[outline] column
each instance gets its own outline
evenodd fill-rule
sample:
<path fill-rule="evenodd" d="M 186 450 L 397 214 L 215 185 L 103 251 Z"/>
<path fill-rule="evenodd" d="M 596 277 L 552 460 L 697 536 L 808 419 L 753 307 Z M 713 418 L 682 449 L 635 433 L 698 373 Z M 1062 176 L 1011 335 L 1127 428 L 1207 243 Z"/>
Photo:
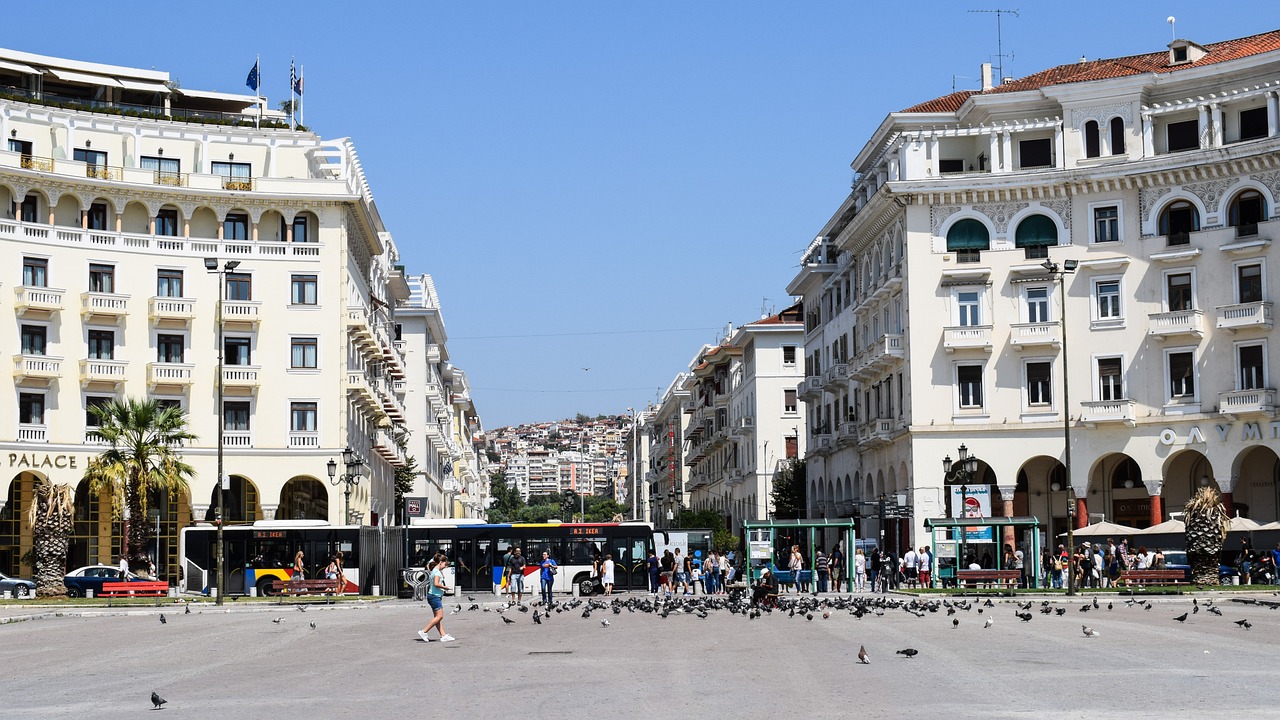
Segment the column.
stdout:
<path fill-rule="evenodd" d="M 122 221 L 123 217 L 122 213 L 115 213 L 115 232 L 119 233 L 122 232 Z"/>
<path fill-rule="evenodd" d="M 1211 143 L 1212 147 L 1221 147 L 1223 144 L 1223 118 L 1221 109 L 1218 103 L 1213 103 L 1210 105 L 1212 122 Z"/>
<path fill-rule="evenodd" d="M 1276 92 L 1269 92 L 1266 94 L 1267 106 L 1268 136 L 1273 138 L 1280 129 L 1280 121 L 1278 121 L 1278 115 L 1280 115 L 1280 104 Z"/>
<path fill-rule="evenodd" d="M 1007 172 L 1012 170 L 1014 165 L 1012 157 L 1012 141 L 1010 131 L 1006 130 L 1002 134 L 1001 140 L 1002 152 L 1000 167 L 1003 172 Z"/>
<path fill-rule="evenodd" d="M 1157 494 L 1150 495 L 1150 510 L 1149 525 L 1155 525 L 1163 522 L 1163 515 L 1161 495 Z"/>
<path fill-rule="evenodd" d="M 255 242 L 257 242 L 259 237 L 259 223 L 253 222 L 251 226 L 251 239 Z"/>
<path fill-rule="evenodd" d="M 155 235 L 155 217 L 154 215 L 149 218 L 148 226 L 149 228 L 149 234 L 153 236 Z"/>
<path fill-rule="evenodd" d="M 217 227 L 217 240 L 220 242 L 224 240 L 225 224 L 225 218 L 223 221 L 219 221 Z"/>
<path fill-rule="evenodd" d="M 1055 126 L 1054 133 L 1054 152 L 1056 156 L 1054 160 L 1054 165 L 1057 169 L 1065 167 L 1065 157 L 1064 134 L 1062 124 L 1060 123 Z"/>
<path fill-rule="evenodd" d="M 1016 490 L 1016 485 L 998 486 L 1002 502 L 1002 516 L 1006 518 L 1012 518 L 1014 515 L 1014 498 Z M 1005 526 L 1002 531 L 1002 541 L 1001 550 L 1005 544 L 1017 548 L 1017 534 L 1015 528 L 1011 526 Z"/>
<path fill-rule="evenodd" d="M 1075 529 L 1080 529 L 1084 527 L 1088 524 L 1088 511 L 1086 499 L 1077 493 L 1075 500 L 1076 507 L 1075 510 L 1075 520 L 1074 525 Z"/>
<path fill-rule="evenodd" d="M 275 520 L 277 511 L 279 506 L 275 504 L 262 504 L 260 507 L 263 514 L 263 520 Z"/>
<path fill-rule="evenodd" d="M 82 230 L 87 230 L 88 220 L 88 211 L 83 209 L 80 211 L 81 227 Z M 52 210 L 51 215 L 50 224 L 53 224 L 52 215 Z"/>
<path fill-rule="evenodd" d="M 1210 139 L 1210 132 L 1209 123 L 1210 121 L 1208 108 L 1205 104 L 1198 107 L 1198 123 L 1199 145 L 1201 149 L 1205 149 L 1209 147 Z"/>
<path fill-rule="evenodd" d="M 1154 132 L 1153 128 L 1154 120 L 1150 113 L 1142 113 L 1141 117 L 1142 127 L 1143 157 L 1152 157 L 1155 155 L 1154 146 Z"/>
<path fill-rule="evenodd" d="M 932 177 L 938 177 L 940 174 L 940 144 L 936 135 L 930 137 L 929 146 L 929 175 Z"/>
<path fill-rule="evenodd" d="M 1233 476 L 1229 478 L 1220 479 L 1214 478 L 1221 492 L 1221 504 L 1228 517 L 1235 517 L 1235 512 L 1233 494 L 1234 486 L 1239 477 Z"/>
<path fill-rule="evenodd" d="M 989 162 L 988 172 L 994 173 L 999 172 L 1001 167 L 1000 158 L 1000 138 L 998 133 L 993 132 L 989 137 L 988 164 Z"/>

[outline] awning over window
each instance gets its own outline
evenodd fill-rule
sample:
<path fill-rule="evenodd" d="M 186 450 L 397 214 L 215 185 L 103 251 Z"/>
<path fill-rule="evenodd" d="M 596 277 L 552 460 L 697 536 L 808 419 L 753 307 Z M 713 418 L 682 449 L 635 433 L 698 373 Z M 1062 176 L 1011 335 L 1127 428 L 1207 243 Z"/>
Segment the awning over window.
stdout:
<path fill-rule="evenodd" d="M 1040 214 L 1034 214 L 1023 219 L 1017 227 L 1015 234 L 1015 246 L 1019 248 L 1034 246 L 1058 245 L 1058 233 L 1056 224 L 1047 216 Z"/>
<path fill-rule="evenodd" d="M 37 75 L 42 74 L 42 71 L 28 65 L 7 60 L 0 60 L 0 69 L 7 70 L 30 75 Z"/>
<path fill-rule="evenodd" d="M 124 89 L 129 90 L 145 92 L 162 93 L 166 94 L 170 92 L 169 88 L 163 83 L 138 80 L 127 78 L 116 78 Z"/>
<path fill-rule="evenodd" d="M 113 78 L 105 76 L 76 72 L 58 68 L 49 68 L 47 72 L 64 81 L 100 86 L 122 88 L 122 84 Z"/>
<path fill-rule="evenodd" d="M 986 226 L 974 219 L 967 218 L 959 221 L 950 228 L 947 234 L 947 251 L 966 250 L 976 249 L 985 250 L 989 248 L 990 237 Z"/>

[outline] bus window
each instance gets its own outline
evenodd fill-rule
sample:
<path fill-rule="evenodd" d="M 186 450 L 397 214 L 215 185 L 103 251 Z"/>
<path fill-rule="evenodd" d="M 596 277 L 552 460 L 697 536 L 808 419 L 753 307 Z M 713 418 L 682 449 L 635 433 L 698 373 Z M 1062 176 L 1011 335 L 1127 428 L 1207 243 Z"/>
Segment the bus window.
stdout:
<path fill-rule="evenodd" d="M 408 567 L 421 568 L 425 568 L 429 563 L 433 555 L 431 541 L 425 540 L 414 540 L 408 561 Z"/>
<path fill-rule="evenodd" d="M 591 565 L 599 552 L 597 543 L 590 541 L 570 541 L 568 545 L 568 553 L 567 557 L 561 558 L 556 558 L 559 564 L 586 565 Z"/>

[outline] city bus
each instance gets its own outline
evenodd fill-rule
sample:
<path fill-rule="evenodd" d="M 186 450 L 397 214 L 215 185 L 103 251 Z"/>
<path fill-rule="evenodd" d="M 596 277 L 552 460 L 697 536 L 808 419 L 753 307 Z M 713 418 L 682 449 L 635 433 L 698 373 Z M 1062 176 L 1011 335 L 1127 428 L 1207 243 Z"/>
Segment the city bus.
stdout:
<path fill-rule="evenodd" d="M 250 525 L 233 525 L 224 527 L 227 586 L 223 594 L 251 594 L 268 595 L 275 580 L 288 580 L 293 574 L 294 557 L 299 549 L 303 551 L 306 577 L 310 579 L 322 578 L 331 557 L 339 551 L 343 552 L 343 576 L 346 582 L 342 592 L 359 594 L 360 590 L 360 567 L 362 551 L 359 526 L 331 526 L 324 521 L 288 520 L 284 521 L 258 521 Z M 216 552 L 216 528 L 206 523 L 181 529 L 179 548 L 181 567 L 180 587 L 184 592 L 208 594 L 217 585 L 215 556 Z"/>
<path fill-rule="evenodd" d="M 425 567 L 436 552 L 443 552 L 451 562 L 452 577 L 446 576 L 446 583 L 463 593 L 501 593 L 504 556 L 518 545 L 526 561 L 524 587 L 526 595 L 537 597 L 540 591 L 540 565 L 544 549 L 557 562 L 558 570 L 553 583 L 553 592 L 589 595 L 599 591 L 599 580 L 592 574 L 593 560 L 611 554 L 615 564 L 615 591 L 648 590 L 647 558 L 654 549 L 654 530 L 650 524 L 641 522 L 595 523 L 488 524 L 458 520 L 427 520 L 406 527 L 405 577 L 400 595 L 408 595 L 425 581 Z"/>

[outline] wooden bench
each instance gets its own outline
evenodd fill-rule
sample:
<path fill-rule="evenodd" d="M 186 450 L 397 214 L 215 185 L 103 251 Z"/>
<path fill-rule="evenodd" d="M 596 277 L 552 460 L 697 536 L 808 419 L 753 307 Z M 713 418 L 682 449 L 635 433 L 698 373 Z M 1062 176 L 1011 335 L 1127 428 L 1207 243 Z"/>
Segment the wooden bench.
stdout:
<path fill-rule="evenodd" d="M 963 587 L 977 586 L 970 583 L 983 583 L 989 585 L 994 584 L 998 586 L 1017 587 L 1020 582 L 1022 571 L 1017 569 L 998 570 L 988 569 L 973 570 L 969 569 L 961 569 L 956 571 L 956 579 L 959 585 Z"/>
<path fill-rule="evenodd" d="M 291 580 L 283 581 L 276 579 L 271 587 L 274 594 L 294 596 L 299 595 L 315 595 L 319 594 L 332 595 L 338 594 L 340 589 L 340 581 L 336 579 Z"/>
<path fill-rule="evenodd" d="M 109 598 L 118 597 L 160 597 L 167 596 L 169 591 L 169 584 L 165 581 L 136 581 L 132 582 L 104 582 L 96 596 Z"/>
<path fill-rule="evenodd" d="M 1186 584 L 1184 571 L 1175 569 L 1147 569 L 1145 570 L 1132 570 L 1122 571 L 1120 575 L 1120 581 L 1127 585 L 1171 585 Z"/>

